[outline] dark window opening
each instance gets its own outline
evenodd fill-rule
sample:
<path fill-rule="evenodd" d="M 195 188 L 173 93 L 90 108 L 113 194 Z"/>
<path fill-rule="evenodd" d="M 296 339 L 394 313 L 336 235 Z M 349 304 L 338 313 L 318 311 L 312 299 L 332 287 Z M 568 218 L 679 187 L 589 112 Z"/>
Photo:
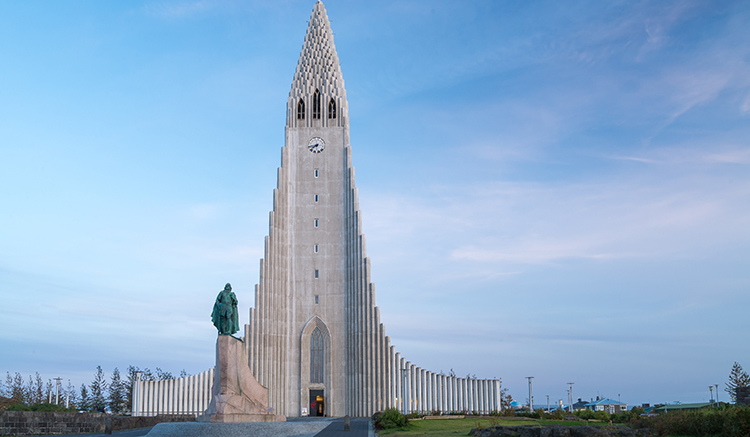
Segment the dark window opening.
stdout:
<path fill-rule="evenodd" d="M 335 119 L 336 117 L 336 105 L 335 101 L 332 97 L 329 102 L 328 109 L 328 118 L 331 119 Z"/>
<path fill-rule="evenodd" d="M 321 117 L 321 99 L 319 90 L 316 89 L 316 90 L 313 97 L 313 107 L 312 118 L 315 119 L 320 119 Z"/>
<path fill-rule="evenodd" d="M 304 100 L 300 99 L 297 106 L 297 119 L 301 120 L 305 119 L 305 107 Z"/>

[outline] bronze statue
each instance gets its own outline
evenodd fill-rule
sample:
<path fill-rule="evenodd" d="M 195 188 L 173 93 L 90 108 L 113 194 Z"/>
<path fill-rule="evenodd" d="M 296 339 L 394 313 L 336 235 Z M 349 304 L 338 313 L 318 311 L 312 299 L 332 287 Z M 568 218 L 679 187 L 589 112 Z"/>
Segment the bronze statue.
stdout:
<path fill-rule="evenodd" d="M 238 301 L 235 295 L 232 291 L 231 285 L 227 283 L 224 289 L 219 294 L 216 299 L 211 317 L 213 323 L 216 327 L 220 335 L 231 335 L 240 330 L 239 329 L 237 306 Z"/>

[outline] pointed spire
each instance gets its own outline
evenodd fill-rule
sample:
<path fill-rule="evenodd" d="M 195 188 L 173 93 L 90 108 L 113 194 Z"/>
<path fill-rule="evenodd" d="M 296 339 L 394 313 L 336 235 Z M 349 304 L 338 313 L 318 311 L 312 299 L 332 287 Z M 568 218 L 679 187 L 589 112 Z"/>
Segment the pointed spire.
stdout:
<path fill-rule="evenodd" d="M 288 108 L 287 126 L 291 127 L 314 126 L 343 126 L 348 116 L 346 93 L 331 29 L 326 10 L 322 2 L 318 0 L 313 9 L 289 95 Z M 314 106 L 320 109 L 317 113 L 313 112 Z M 316 90 L 320 93 L 319 97 L 315 97 Z M 298 112 L 303 108 L 302 115 Z M 314 98 L 320 99 L 314 102 Z"/>

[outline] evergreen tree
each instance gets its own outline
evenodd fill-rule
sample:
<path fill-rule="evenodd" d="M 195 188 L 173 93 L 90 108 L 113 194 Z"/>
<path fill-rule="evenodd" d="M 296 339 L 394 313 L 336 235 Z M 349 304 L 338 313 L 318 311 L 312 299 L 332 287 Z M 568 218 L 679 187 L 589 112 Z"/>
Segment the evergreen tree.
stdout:
<path fill-rule="evenodd" d="M 70 408 L 76 408 L 78 404 L 78 402 L 76 390 L 69 378 L 68 383 L 66 390 L 67 399 L 69 403 Z"/>
<path fill-rule="evenodd" d="M 51 379 L 48 379 L 48 381 L 46 385 L 46 391 L 44 394 L 44 399 L 41 401 L 47 403 L 45 402 L 53 403 L 54 401 L 54 396 L 53 398 L 54 390 L 54 384 L 53 384 Z"/>
<path fill-rule="evenodd" d="M 22 403 L 24 402 L 25 394 L 25 390 L 23 380 L 23 378 L 20 373 L 16 372 L 14 376 L 10 385 L 10 392 L 11 404 Z"/>
<path fill-rule="evenodd" d="M 132 411 L 133 393 L 133 387 L 135 383 L 137 377 L 137 373 L 140 371 L 138 367 L 129 366 L 127 370 L 127 378 L 124 384 L 124 388 L 125 408 L 126 411 Z"/>
<path fill-rule="evenodd" d="M 39 373 L 36 371 L 36 377 L 34 387 L 34 403 L 39 403 L 46 402 L 46 399 L 44 399 L 43 388 L 43 381 Z"/>
<path fill-rule="evenodd" d="M 729 381 L 726 385 L 725 391 L 729 394 L 733 403 L 735 403 L 737 399 L 737 388 L 750 387 L 750 376 L 744 371 L 742 367 L 738 362 L 735 361 L 729 376 Z"/>
<path fill-rule="evenodd" d="M 30 374 L 28 381 L 24 390 L 24 403 L 27 405 L 32 405 L 35 403 L 34 388 L 34 380 Z"/>
<path fill-rule="evenodd" d="M 169 372 L 161 371 L 163 370 L 158 367 L 156 369 L 157 375 L 157 379 L 160 380 L 169 380 L 174 379 L 174 376 Z"/>
<path fill-rule="evenodd" d="M 124 391 L 125 387 L 120 377 L 120 373 L 118 368 L 115 368 L 112 374 L 109 386 L 109 391 L 108 404 L 110 409 L 113 414 L 120 414 L 124 405 Z"/>
<path fill-rule="evenodd" d="M 107 405 L 105 395 L 107 388 L 107 383 L 101 366 L 97 366 L 97 371 L 93 380 L 90 386 L 90 409 L 94 412 L 104 412 Z"/>
<path fill-rule="evenodd" d="M 90 403 L 87 389 L 85 384 L 81 384 L 80 395 L 80 399 L 79 403 L 76 407 L 81 411 L 90 411 Z"/>

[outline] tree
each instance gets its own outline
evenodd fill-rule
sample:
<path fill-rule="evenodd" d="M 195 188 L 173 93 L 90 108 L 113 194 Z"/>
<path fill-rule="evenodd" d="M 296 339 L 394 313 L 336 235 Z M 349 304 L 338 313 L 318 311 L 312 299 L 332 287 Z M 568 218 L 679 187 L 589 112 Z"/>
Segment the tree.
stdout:
<path fill-rule="evenodd" d="M 46 394 L 42 401 L 40 402 L 48 402 L 52 403 L 54 399 L 52 395 L 54 392 L 54 386 L 51 379 L 48 379 L 48 381 L 46 385 Z"/>
<path fill-rule="evenodd" d="M 140 368 L 132 366 L 128 366 L 127 373 L 127 378 L 124 384 L 125 410 L 128 411 L 132 411 L 133 395 L 133 387 L 137 378 L 137 374 Z"/>
<path fill-rule="evenodd" d="M 24 402 L 25 394 L 25 389 L 23 381 L 23 378 L 20 373 L 16 372 L 10 384 L 10 392 L 11 404 L 22 403 Z"/>
<path fill-rule="evenodd" d="M 90 409 L 95 412 L 104 412 L 107 405 L 105 398 L 105 394 L 107 389 L 107 383 L 101 366 L 97 366 L 97 371 L 93 380 L 90 386 Z"/>
<path fill-rule="evenodd" d="M 160 380 L 169 380 L 174 379 L 174 376 L 169 372 L 162 371 L 158 366 L 156 369 L 157 375 L 157 379 Z"/>
<path fill-rule="evenodd" d="M 125 387 L 121 381 L 119 369 L 115 368 L 112 374 L 109 386 L 108 404 L 110 409 L 113 414 L 120 414 L 124 405 L 124 391 Z"/>
<path fill-rule="evenodd" d="M 737 399 L 737 388 L 750 387 L 750 376 L 744 371 L 742 367 L 738 362 L 735 361 L 729 376 L 729 381 L 726 385 L 725 391 L 729 394 L 733 403 L 735 403 Z"/>
<path fill-rule="evenodd" d="M 34 387 L 34 398 L 33 403 L 40 403 L 45 402 L 43 390 L 43 380 L 38 372 L 36 372 L 36 377 Z"/>
<path fill-rule="evenodd" d="M 74 387 L 69 378 L 68 383 L 66 390 L 66 392 L 68 399 L 69 404 L 70 408 L 77 407 L 78 403 L 78 401 L 75 387 Z M 68 406 L 67 404 L 66 407 Z"/>
<path fill-rule="evenodd" d="M 80 395 L 80 401 L 77 407 L 80 411 L 89 411 L 90 409 L 90 403 L 88 393 L 88 391 L 85 384 L 81 384 Z"/>

